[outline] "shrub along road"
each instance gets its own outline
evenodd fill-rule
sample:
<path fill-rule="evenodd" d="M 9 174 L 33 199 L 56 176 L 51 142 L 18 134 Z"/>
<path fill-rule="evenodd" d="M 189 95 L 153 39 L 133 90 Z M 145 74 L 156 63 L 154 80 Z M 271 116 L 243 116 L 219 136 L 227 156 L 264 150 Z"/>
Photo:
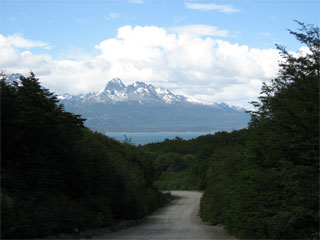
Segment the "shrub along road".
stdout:
<path fill-rule="evenodd" d="M 165 207 L 160 209 L 146 219 L 144 223 L 138 226 L 127 229 L 116 233 L 107 234 L 94 238 L 103 239 L 186 239 L 199 239 L 203 240 L 208 239 L 235 239 L 225 231 L 222 227 L 214 226 L 209 226 L 203 223 L 198 216 L 199 208 L 199 204 L 202 193 L 198 192 L 184 191 L 172 191 L 171 193 L 175 199 Z"/>

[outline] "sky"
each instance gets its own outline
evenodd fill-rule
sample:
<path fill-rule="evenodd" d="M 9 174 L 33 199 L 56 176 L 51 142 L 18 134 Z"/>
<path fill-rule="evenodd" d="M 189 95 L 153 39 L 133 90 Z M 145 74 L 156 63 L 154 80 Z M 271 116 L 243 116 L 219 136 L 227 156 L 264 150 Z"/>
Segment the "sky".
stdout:
<path fill-rule="evenodd" d="M 281 60 L 275 44 L 286 46 L 287 50 L 297 52 L 304 49 L 294 37 L 288 33 L 288 29 L 297 31 L 299 27 L 295 20 L 309 24 L 320 25 L 319 15 L 320 9 L 319 0 L 163 0 L 0 0 L 0 69 L 8 73 L 20 73 L 27 75 L 32 70 L 45 88 L 57 94 L 69 93 L 74 94 L 96 92 L 103 88 L 109 80 L 118 76 L 126 85 L 141 80 L 156 87 L 163 87 L 177 94 L 181 94 L 195 100 L 211 103 L 225 103 L 250 109 L 250 101 L 257 100 L 263 82 L 267 82 L 276 77 L 279 69 L 278 64 Z"/>

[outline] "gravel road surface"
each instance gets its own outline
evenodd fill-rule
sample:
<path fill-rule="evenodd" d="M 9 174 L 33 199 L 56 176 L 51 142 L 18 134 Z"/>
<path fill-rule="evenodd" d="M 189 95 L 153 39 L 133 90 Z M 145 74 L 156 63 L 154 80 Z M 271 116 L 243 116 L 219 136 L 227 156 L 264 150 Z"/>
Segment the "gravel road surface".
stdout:
<path fill-rule="evenodd" d="M 236 239 L 228 234 L 222 227 L 214 226 L 208 226 L 202 222 L 198 215 L 199 209 L 199 204 L 202 193 L 198 192 L 184 191 L 171 191 L 171 194 L 177 198 L 174 200 L 165 207 L 160 209 L 148 217 L 145 222 L 140 225 L 119 232 L 107 234 L 94 238 L 101 239 L 151 239 L 169 239 L 173 240 L 178 239 L 182 239 L 186 240 L 193 239 L 201 240 L 212 239 Z"/>

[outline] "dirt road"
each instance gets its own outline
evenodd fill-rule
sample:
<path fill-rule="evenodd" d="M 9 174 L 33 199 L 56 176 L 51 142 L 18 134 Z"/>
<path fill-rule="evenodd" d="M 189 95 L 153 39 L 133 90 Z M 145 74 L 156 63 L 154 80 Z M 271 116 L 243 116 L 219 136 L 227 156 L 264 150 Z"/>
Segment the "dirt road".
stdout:
<path fill-rule="evenodd" d="M 223 230 L 221 227 L 204 225 L 198 216 L 199 206 L 199 202 L 202 194 L 198 192 L 182 191 L 171 191 L 172 195 L 176 196 L 175 200 L 165 207 L 160 209 L 147 218 L 146 222 L 138 226 L 127 229 L 119 232 L 108 234 L 94 238 L 103 239 L 151 239 L 182 239 L 186 240 L 193 239 L 201 240 L 212 239 L 235 239 Z"/>

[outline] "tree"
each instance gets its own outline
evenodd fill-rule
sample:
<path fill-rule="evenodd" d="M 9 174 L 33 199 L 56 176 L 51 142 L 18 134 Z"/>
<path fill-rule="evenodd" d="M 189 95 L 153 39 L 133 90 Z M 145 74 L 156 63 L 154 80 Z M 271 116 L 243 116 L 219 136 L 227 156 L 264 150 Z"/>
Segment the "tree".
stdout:
<path fill-rule="evenodd" d="M 300 26 L 300 32 L 289 31 L 305 46 L 304 51 L 297 54 L 288 53 L 284 47 L 278 46 L 284 60 L 280 65 L 280 70 L 277 77 L 268 84 L 264 84 L 259 98 L 260 102 L 252 102 L 258 110 L 252 112 L 250 127 L 252 134 L 248 143 L 246 159 L 242 171 L 239 175 L 239 193 L 247 203 L 240 206 L 241 212 L 245 211 L 247 219 L 255 224 L 245 233 L 257 238 L 261 237 L 274 238 L 315 238 L 319 233 L 319 119 L 319 65 L 320 47 L 319 28 L 298 22 Z M 255 208 L 244 208 L 252 203 L 261 207 L 259 211 Z M 248 202 L 244 194 L 249 192 L 253 193 Z M 256 204 L 253 199 L 259 199 L 260 204 Z M 249 177 L 247 173 L 249 168 L 252 172 Z"/>
<path fill-rule="evenodd" d="M 3 176 L 2 186 L 12 189 L 16 189 L 17 193 L 23 194 L 27 191 L 37 192 L 39 193 L 45 190 L 50 181 L 50 187 L 57 187 L 62 188 L 64 177 L 57 173 L 62 168 L 72 170 L 72 164 L 69 164 L 74 156 L 74 152 L 70 151 L 74 143 L 81 135 L 81 128 L 83 128 L 83 120 L 77 115 L 64 111 L 63 105 L 59 105 L 56 96 L 47 89 L 44 89 L 31 71 L 30 77 L 21 77 L 20 82 L 11 84 L 2 79 L 1 82 L 1 109 L 2 119 L 1 123 L 2 135 L 2 145 L 3 153 L 2 160 Z M 6 176 L 9 172 L 22 180 L 16 182 L 17 186 L 7 186 Z M 26 186 L 32 187 L 27 190 Z M 15 181 L 8 181 L 12 183 Z"/>
<path fill-rule="evenodd" d="M 302 53 L 289 53 L 283 46 L 277 46 L 283 58 L 278 76 L 269 83 L 263 85 L 259 101 L 253 102 L 256 110 L 251 112 L 252 116 L 248 131 L 248 138 L 243 154 L 238 151 L 238 157 L 233 156 L 223 159 L 224 152 L 218 157 L 219 161 L 214 161 L 209 170 L 207 187 L 201 202 L 201 216 L 204 220 L 217 224 L 224 224 L 228 230 L 239 238 L 262 239 L 319 239 L 319 79 L 319 61 L 320 51 L 319 28 L 298 22 L 300 26 L 299 32 L 289 31 L 304 45 Z"/>

